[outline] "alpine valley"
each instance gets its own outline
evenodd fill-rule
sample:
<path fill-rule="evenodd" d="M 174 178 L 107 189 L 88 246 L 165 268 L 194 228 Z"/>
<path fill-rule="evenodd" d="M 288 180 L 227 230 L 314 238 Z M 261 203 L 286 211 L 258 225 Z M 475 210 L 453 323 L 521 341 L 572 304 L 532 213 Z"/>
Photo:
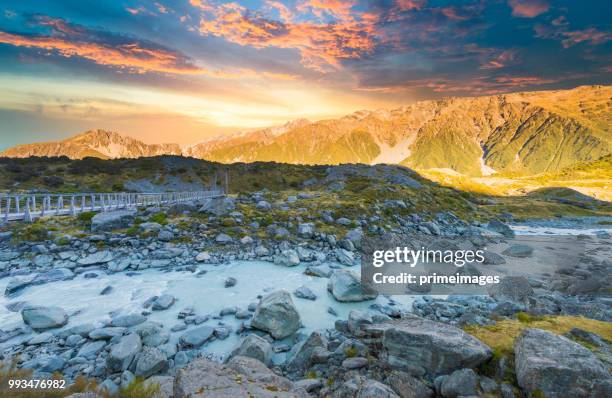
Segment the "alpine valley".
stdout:
<path fill-rule="evenodd" d="M 583 86 L 568 90 L 525 92 L 479 97 L 455 97 L 413 103 L 393 110 L 361 111 L 339 118 L 312 122 L 302 119 L 279 126 L 217 137 L 183 148 L 175 144 L 148 144 L 114 132 L 99 130 L 88 131 L 63 141 L 27 144 L 7 149 L 0 156 L 13 157 L 48 156 L 66 156 L 73 159 L 88 157 L 109 158 L 133 158 L 163 155 L 181 155 L 225 163 L 267 161 L 297 164 L 387 163 L 452 175 L 457 173 L 472 177 L 487 176 L 496 173 L 527 175 L 553 172 L 582 163 L 595 161 L 611 154 L 612 86 Z"/>

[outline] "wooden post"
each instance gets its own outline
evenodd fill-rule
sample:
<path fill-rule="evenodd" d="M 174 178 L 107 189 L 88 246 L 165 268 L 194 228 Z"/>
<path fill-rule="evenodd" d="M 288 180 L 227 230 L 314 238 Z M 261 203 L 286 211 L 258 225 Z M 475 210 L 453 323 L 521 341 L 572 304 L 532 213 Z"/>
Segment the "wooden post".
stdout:
<path fill-rule="evenodd" d="M 9 215 L 11 203 L 11 197 L 9 196 L 7 196 L 7 201 L 5 213 L 5 222 L 8 222 Z"/>
<path fill-rule="evenodd" d="M 60 213 L 63 208 L 63 196 L 59 195 L 57 201 L 57 205 L 56 214 L 60 214 Z"/>
<path fill-rule="evenodd" d="M 24 215 L 24 222 L 29 223 L 33 222 L 32 221 L 32 218 L 30 210 L 30 199 L 29 196 L 26 200 L 26 205 Z"/>
<path fill-rule="evenodd" d="M 72 216 L 76 216 L 77 213 L 75 205 L 75 199 L 74 195 L 71 196 L 70 207 L 70 213 Z"/>
<path fill-rule="evenodd" d="M 20 213 L 20 197 L 18 196 L 15 197 L 16 207 L 16 212 L 17 214 Z"/>

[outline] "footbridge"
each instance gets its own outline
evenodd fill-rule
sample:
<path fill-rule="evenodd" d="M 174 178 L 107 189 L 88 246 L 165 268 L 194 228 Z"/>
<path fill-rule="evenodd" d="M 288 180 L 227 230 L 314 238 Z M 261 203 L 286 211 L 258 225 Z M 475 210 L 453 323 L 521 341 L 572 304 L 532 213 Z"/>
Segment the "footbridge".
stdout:
<path fill-rule="evenodd" d="M 27 222 L 33 222 L 36 218 L 69 215 L 75 216 L 84 212 L 104 212 L 114 210 L 166 205 L 224 197 L 225 191 L 218 188 L 206 191 L 173 192 L 155 193 L 134 193 L 124 192 L 102 193 L 60 193 L 52 194 L 48 193 L 0 194 L 0 222 L 18 221 Z"/>

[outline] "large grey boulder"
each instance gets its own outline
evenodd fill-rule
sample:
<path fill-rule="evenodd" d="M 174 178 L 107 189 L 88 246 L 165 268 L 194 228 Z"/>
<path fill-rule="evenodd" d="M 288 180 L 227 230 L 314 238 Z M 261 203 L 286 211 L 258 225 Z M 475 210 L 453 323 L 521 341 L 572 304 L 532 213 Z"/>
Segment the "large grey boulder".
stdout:
<path fill-rule="evenodd" d="M 117 315 L 111 319 L 111 325 L 115 327 L 129 327 L 137 325 L 142 323 L 146 321 L 146 317 L 144 315 L 137 313 L 130 313 L 128 314 L 121 314 Z"/>
<path fill-rule="evenodd" d="M 214 333 L 214 328 L 207 326 L 202 326 L 189 330 L 179 337 L 179 345 L 184 348 L 197 348 L 201 346 L 206 342 L 212 338 Z"/>
<path fill-rule="evenodd" d="M 442 396 L 446 398 L 453 398 L 465 396 L 478 396 L 478 385 L 479 379 L 477 374 L 471 369 L 461 369 L 455 371 L 451 374 L 443 378 L 440 390 Z"/>
<path fill-rule="evenodd" d="M 418 376 L 427 375 L 433 377 L 440 375 L 445 375 L 459 369 L 476 367 L 490 358 L 492 353 L 488 346 L 462 330 L 451 325 L 417 317 L 410 317 L 371 325 L 365 325 L 363 333 L 372 350 L 377 351 L 379 358 L 395 369 L 405 371 Z"/>
<path fill-rule="evenodd" d="M 540 395 L 550 398 L 575 397 L 573 398 L 607 396 L 604 392 L 607 386 L 612 382 L 610 373 L 604 364 L 589 350 L 581 345 L 561 336 L 539 329 L 525 329 L 515 342 L 515 369 L 519 386 L 531 397 Z"/>
<path fill-rule="evenodd" d="M 515 234 L 513 230 L 506 224 L 498 220 L 491 220 L 487 225 L 487 229 L 491 230 L 492 231 L 503 235 L 506 237 L 511 238 L 515 236 Z"/>
<path fill-rule="evenodd" d="M 525 244 L 514 244 L 503 250 L 502 254 L 513 257 L 522 258 L 531 257 L 534 251 L 533 247 Z"/>
<path fill-rule="evenodd" d="M 262 298 L 256 309 L 251 322 L 251 326 L 267 332 L 276 339 L 281 339 L 291 335 L 297 331 L 301 325 L 300 320 L 300 316 L 291 298 L 291 295 L 285 290 L 278 290 L 267 295 Z"/>
<path fill-rule="evenodd" d="M 31 306 L 27 306 L 22 309 L 21 313 L 24 323 L 28 325 L 36 331 L 43 331 L 49 329 L 63 327 L 68 321 L 68 317 L 66 313 L 62 308 L 57 307 Z"/>
<path fill-rule="evenodd" d="M 137 359 L 134 374 L 141 377 L 146 378 L 155 374 L 165 371 L 169 365 L 165 355 L 157 348 L 153 347 L 144 347 Z"/>
<path fill-rule="evenodd" d="M 99 213 L 94 216 L 91 221 L 91 227 L 92 231 L 110 231 L 116 229 L 127 228 L 134 222 L 136 211 L 131 209 L 126 210 L 119 210 Z"/>
<path fill-rule="evenodd" d="M 286 365 L 286 370 L 289 372 L 293 372 L 301 374 L 311 366 L 311 360 L 314 352 L 318 349 L 327 349 L 328 340 L 322 333 L 315 331 L 309 335 L 309 337 L 293 347 L 289 353 Z"/>
<path fill-rule="evenodd" d="M 167 294 L 163 294 L 153 301 L 152 306 L 152 310 L 157 311 L 161 310 L 165 310 L 167 309 L 174 304 L 175 300 L 174 296 Z"/>
<path fill-rule="evenodd" d="M 507 301 L 512 303 L 527 304 L 529 297 L 534 296 L 534 291 L 526 277 L 522 276 L 504 276 L 498 284 L 492 286 L 489 290 L 489 295 L 499 302 Z"/>
<path fill-rule="evenodd" d="M 294 391 L 292 383 L 288 380 L 275 374 L 262 363 L 253 358 L 239 357 L 234 357 L 225 365 L 203 358 L 196 359 L 177 372 L 174 387 L 174 398 L 202 397 L 211 398 L 230 398 L 239 397 L 278 398 L 303 397 L 298 391 Z"/>
<path fill-rule="evenodd" d="M 309 238 L 313 236 L 315 231 L 315 227 L 314 223 L 301 223 L 299 224 L 298 225 L 298 235 L 305 238 Z"/>
<path fill-rule="evenodd" d="M 273 353 L 272 347 L 270 343 L 261 337 L 254 334 L 250 334 L 235 347 L 231 353 L 230 357 L 240 356 L 252 358 L 259 360 L 267 366 L 270 366 Z"/>
<path fill-rule="evenodd" d="M 380 382 L 361 376 L 356 376 L 343 383 L 338 389 L 333 392 L 332 398 L 400 398 L 390 387 Z"/>
<path fill-rule="evenodd" d="M 235 203 L 233 198 L 227 197 L 225 198 L 216 198 L 207 200 L 204 204 L 199 210 L 199 212 L 212 214 L 218 217 L 226 215 L 235 210 Z"/>
<path fill-rule="evenodd" d="M 280 265 L 291 267 L 300 264 L 300 259 L 297 252 L 291 248 L 286 250 L 282 250 L 281 253 L 274 256 L 274 263 Z"/>
<path fill-rule="evenodd" d="M 142 347 L 140 336 L 136 333 L 132 333 L 121 338 L 118 343 L 112 345 L 107 360 L 107 365 L 110 370 L 119 372 L 127 370 L 137 354 L 141 351 Z"/>
<path fill-rule="evenodd" d="M 339 248 L 334 250 L 334 252 L 339 263 L 343 264 L 344 265 L 350 266 L 354 265 L 355 258 L 353 252 L 342 248 Z"/>
<path fill-rule="evenodd" d="M 109 250 L 104 250 L 89 255 L 81 259 L 77 260 L 77 263 L 82 266 L 89 266 L 97 264 L 102 264 L 107 263 L 113 260 L 114 258 L 113 254 Z"/>
<path fill-rule="evenodd" d="M 334 297 L 337 301 L 344 302 L 356 302 L 374 299 L 378 296 L 378 293 L 362 285 L 359 277 L 354 273 L 348 270 L 336 270 L 331 276 L 327 286 L 328 290 Z"/>
<path fill-rule="evenodd" d="M 76 356 L 81 357 L 88 359 L 93 359 L 97 357 L 98 353 L 104 349 L 106 345 L 106 341 L 91 341 L 93 342 L 88 342 L 83 345 L 79 350 Z"/>
<path fill-rule="evenodd" d="M 435 394 L 433 390 L 429 387 L 421 380 L 405 372 L 397 371 L 391 371 L 387 377 L 386 382 L 401 398 L 433 398 Z"/>

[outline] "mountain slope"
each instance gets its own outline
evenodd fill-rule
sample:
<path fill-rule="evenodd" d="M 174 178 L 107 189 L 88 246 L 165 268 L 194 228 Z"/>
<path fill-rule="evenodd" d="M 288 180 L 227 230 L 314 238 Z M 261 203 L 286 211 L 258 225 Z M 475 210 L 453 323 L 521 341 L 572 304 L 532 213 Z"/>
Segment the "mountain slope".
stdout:
<path fill-rule="evenodd" d="M 177 154 L 227 163 L 236 162 L 271 161 L 296 164 L 396 163 L 419 169 L 444 169 L 472 176 L 479 176 L 499 172 L 529 175 L 559 170 L 577 163 L 596 160 L 611 153 L 612 143 L 612 86 L 585 86 L 569 90 L 517 93 L 480 97 L 456 97 L 433 101 L 423 101 L 389 111 L 359 111 L 341 118 L 317 121 L 298 120 L 281 126 L 215 138 L 181 150 L 175 145 L 147 145 L 114 133 L 95 132 L 96 140 L 91 141 L 89 133 L 58 143 L 30 144 L 9 149 L 0 155 L 13 157 L 66 155 L 73 158 L 86 156 L 109 157 L 128 157 L 149 156 L 162 153 Z"/>
<path fill-rule="evenodd" d="M 80 159 L 86 157 L 96 157 L 105 159 L 114 158 L 131 158 L 146 157 L 166 154 L 173 155 L 181 155 L 181 148 L 176 144 L 146 144 L 138 140 L 115 133 L 102 130 L 91 130 L 59 142 L 38 143 L 21 145 L 8 149 L 0 154 L 1 156 L 14 157 L 45 156 L 49 157 L 58 156 L 66 156 L 73 159 Z"/>

